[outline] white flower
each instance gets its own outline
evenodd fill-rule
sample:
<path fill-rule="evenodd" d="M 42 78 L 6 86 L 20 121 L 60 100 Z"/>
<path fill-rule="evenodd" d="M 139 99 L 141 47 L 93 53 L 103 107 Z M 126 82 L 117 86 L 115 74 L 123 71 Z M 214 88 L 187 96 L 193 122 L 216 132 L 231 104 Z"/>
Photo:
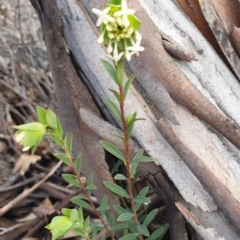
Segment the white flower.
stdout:
<path fill-rule="evenodd" d="M 118 53 L 118 51 L 117 42 L 114 43 L 113 55 L 108 54 L 107 56 L 111 58 L 115 63 L 116 65 L 117 63 L 121 58 L 124 54 L 124 52 Z"/>
<path fill-rule="evenodd" d="M 103 43 L 104 41 L 104 35 L 106 31 L 106 29 L 103 29 L 103 30 L 97 41 L 99 44 Z"/>
<path fill-rule="evenodd" d="M 115 22 L 114 18 L 108 15 L 109 12 L 111 8 L 109 7 L 106 8 L 102 11 L 95 8 L 92 9 L 92 12 L 99 16 L 98 21 L 97 20 L 96 26 L 100 26 L 102 23 L 107 24 L 109 23 L 107 22 Z"/>
<path fill-rule="evenodd" d="M 130 39 L 132 44 L 131 46 L 125 47 L 125 52 L 127 60 L 130 61 L 132 55 L 137 54 L 137 56 L 139 52 L 144 51 L 144 47 L 140 46 L 141 40 L 141 36 L 137 31 L 136 34 L 136 41 L 135 43 L 131 37 Z"/>
<path fill-rule="evenodd" d="M 127 5 L 126 0 L 122 0 L 121 6 L 121 10 L 118 11 L 113 14 L 114 17 L 117 17 L 119 25 L 121 25 L 125 27 L 127 27 L 131 24 L 130 23 L 128 19 L 128 15 L 131 15 L 135 13 L 135 11 L 131 9 L 128 9 Z M 122 17 L 121 19 L 118 17 Z"/>

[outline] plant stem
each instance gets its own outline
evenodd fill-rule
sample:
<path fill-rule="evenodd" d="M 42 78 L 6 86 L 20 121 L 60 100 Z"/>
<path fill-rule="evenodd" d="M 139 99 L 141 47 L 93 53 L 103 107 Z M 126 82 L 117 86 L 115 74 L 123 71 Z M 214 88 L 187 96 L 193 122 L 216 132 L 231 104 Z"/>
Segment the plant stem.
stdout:
<path fill-rule="evenodd" d="M 124 135 L 125 153 L 126 163 L 125 161 L 126 167 L 127 185 L 128 191 L 129 193 L 131 208 L 134 216 L 134 220 L 137 227 L 139 224 L 138 218 L 134 203 L 134 198 L 133 194 L 131 178 L 130 169 L 130 154 L 129 143 L 128 128 L 125 116 L 124 105 L 124 99 L 123 90 L 123 86 L 120 85 L 119 87 L 119 91 L 120 101 L 119 100 L 120 106 L 120 111 L 122 120 Z M 142 234 L 139 231 L 139 239 L 142 240 L 143 240 Z"/>
<path fill-rule="evenodd" d="M 71 164 L 71 167 L 73 172 L 77 179 L 77 180 L 81 186 L 82 189 L 88 201 L 92 207 L 97 216 L 101 223 L 108 233 L 112 240 L 116 240 L 112 233 L 111 232 L 109 228 L 102 218 L 100 214 L 94 204 L 87 192 L 84 186 L 84 185 L 81 180 L 80 175 L 77 171 L 75 165 L 74 167 L 74 162 L 71 155 L 68 150 L 66 146 L 65 147 L 64 142 L 62 139 L 63 143 L 63 148 L 65 153 Z"/>

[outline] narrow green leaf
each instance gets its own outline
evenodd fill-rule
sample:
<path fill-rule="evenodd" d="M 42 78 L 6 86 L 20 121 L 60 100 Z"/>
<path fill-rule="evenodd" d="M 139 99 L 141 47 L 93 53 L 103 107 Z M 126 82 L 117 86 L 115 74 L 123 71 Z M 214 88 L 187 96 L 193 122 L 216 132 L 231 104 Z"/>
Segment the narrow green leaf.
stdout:
<path fill-rule="evenodd" d="M 127 179 L 124 175 L 120 174 L 118 174 L 114 176 L 114 179 L 117 180 L 127 180 Z"/>
<path fill-rule="evenodd" d="M 63 145 L 61 141 L 61 138 L 57 132 L 56 134 L 56 132 L 49 129 L 48 132 L 48 133 L 52 139 L 58 146 L 63 147 Z"/>
<path fill-rule="evenodd" d="M 125 236 L 120 238 L 119 240 L 133 240 L 137 239 L 138 234 L 136 233 L 132 233 L 125 235 Z"/>
<path fill-rule="evenodd" d="M 64 139 L 64 146 L 67 147 L 69 154 L 72 155 L 72 148 L 73 134 L 67 134 Z"/>
<path fill-rule="evenodd" d="M 117 224 L 112 226 L 111 229 L 111 231 L 115 231 L 125 229 L 127 228 L 127 225 L 123 223 L 119 224 Z"/>
<path fill-rule="evenodd" d="M 135 76 L 133 73 L 128 79 L 124 87 L 123 96 L 124 96 L 124 100 L 125 100 L 129 89 L 135 77 Z"/>
<path fill-rule="evenodd" d="M 111 175 L 112 174 L 123 164 L 123 161 L 122 160 L 118 160 L 111 171 Z"/>
<path fill-rule="evenodd" d="M 125 157 L 120 150 L 119 150 L 112 144 L 106 141 L 100 141 L 101 146 L 107 151 L 111 153 L 113 155 L 119 159 L 123 161 L 125 161 Z"/>
<path fill-rule="evenodd" d="M 84 229 L 87 229 L 89 227 L 90 223 L 90 217 L 89 216 L 85 218 L 84 225 Z"/>
<path fill-rule="evenodd" d="M 134 177 L 137 169 L 138 163 L 132 163 L 134 164 L 131 163 L 130 171 L 131 177 L 132 179 Z"/>
<path fill-rule="evenodd" d="M 117 76 L 117 78 L 119 86 L 122 86 L 124 77 L 124 65 L 122 60 L 118 65 L 117 68 L 116 72 Z"/>
<path fill-rule="evenodd" d="M 105 181 L 103 182 L 106 187 L 113 192 L 119 196 L 126 197 L 124 198 L 129 198 L 129 194 L 121 187 L 111 182 Z"/>
<path fill-rule="evenodd" d="M 144 221 L 142 225 L 146 227 L 149 225 L 156 215 L 158 211 L 158 209 L 153 209 L 147 216 Z"/>
<path fill-rule="evenodd" d="M 87 185 L 91 185 L 93 182 L 93 174 L 90 174 L 90 175 L 87 180 Z"/>
<path fill-rule="evenodd" d="M 169 224 L 166 224 L 160 227 L 151 234 L 152 235 L 145 240 L 161 240 L 162 238 L 165 234 L 169 227 Z"/>
<path fill-rule="evenodd" d="M 133 160 L 135 160 L 137 158 L 141 157 L 143 155 L 144 151 L 142 148 L 141 150 L 140 150 L 134 155 Z"/>
<path fill-rule="evenodd" d="M 114 90 L 110 89 L 110 90 L 114 95 L 118 102 L 120 102 L 120 96 L 118 92 Z"/>
<path fill-rule="evenodd" d="M 128 226 L 128 227 L 132 233 L 138 233 L 137 226 L 135 224 L 134 220 L 128 220 L 130 221 L 126 221 L 126 222 Z"/>
<path fill-rule="evenodd" d="M 82 224 L 84 222 L 84 218 L 82 209 L 80 206 L 78 209 L 78 222 Z"/>
<path fill-rule="evenodd" d="M 57 116 L 57 129 L 59 133 L 59 134 L 62 138 L 63 134 L 63 131 L 60 120 Z"/>
<path fill-rule="evenodd" d="M 151 201 L 149 198 L 145 197 L 135 197 L 134 200 L 134 202 L 139 203 L 145 204 L 149 204 Z"/>
<path fill-rule="evenodd" d="M 112 135 L 117 137 L 124 141 L 123 133 L 116 132 L 112 132 Z"/>
<path fill-rule="evenodd" d="M 124 213 L 120 215 L 119 216 L 117 219 L 117 221 L 122 222 L 122 221 L 126 221 L 132 218 L 133 218 L 133 214 L 131 213 Z"/>
<path fill-rule="evenodd" d="M 101 205 L 107 205 L 107 196 L 105 195 L 102 199 L 100 206 Z"/>
<path fill-rule="evenodd" d="M 119 85 L 118 82 L 118 81 L 115 68 L 108 62 L 104 60 L 101 60 L 101 61 L 103 65 L 103 66 L 108 73 L 109 75 L 114 81 L 117 85 Z"/>
<path fill-rule="evenodd" d="M 140 224 L 137 226 L 139 232 L 143 235 L 147 237 L 150 235 L 148 229 L 144 226 Z"/>
<path fill-rule="evenodd" d="M 84 208 L 91 210 L 93 209 L 91 205 L 85 201 L 80 198 L 78 197 L 80 196 L 75 196 L 71 199 L 71 203 L 72 202 L 77 205 Z"/>
<path fill-rule="evenodd" d="M 107 205 L 102 205 L 98 207 L 97 210 L 100 211 L 105 211 L 111 208 Z"/>
<path fill-rule="evenodd" d="M 69 160 L 66 155 L 67 154 L 60 153 L 56 153 L 53 155 L 67 165 L 71 167 L 71 164 Z"/>
<path fill-rule="evenodd" d="M 46 120 L 48 125 L 53 128 L 57 128 L 57 122 L 58 122 L 56 114 L 50 109 L 49 108 L 46 112 Z"/>
<path fill-rule="evenodd" d="M 129 140 L 131 138 L 134 125 L 134 121 L 133 121 L 127 126 L 128 138 Z"/>
<path fill-rule="evenodd" d="M 136 120 L 136 116 L 137 114 L 135 111 L 134 113 L 130 113 L 126 118 L 126 121 L 127 125 L 131 123 L 131 120 L 132 122 L 135 118 Z"/>
<path fill-rule="evenodd" d="M 113 207 L 114 209 L 119 215 L 125 213 L 129 213 L 129 211 L 127 209 L 123 208 L 122 207 L 118 205 L 114 205 Z"/>
<path fill-rule="evenodd" d="M 137 196 L 138 197 L 145 197 L 147 194 L 149 190 L 149 187 L 147 187 L 149 186 L 145 187 L 141 190 Z"/>
<path fill-rule="evenodd" d="M 97 189 L 96 185 L 92 184 L 88 185 L 84 188 L 87 190 L 93 190 Z"/>
<path fill-rule="evenodd" d="M 78 210 L 76 209 L 72 209 L 71 211 L 70 218 L 71 222 L 74 222 L 78 220 Z"/>
<path fill-rule="evenodd" d="M 78 188 L 82 188 L 78 181 L 77 181 L 75 176 L 70 174 L 62 174 L 62 176 L 64 179 L 66 181 L 74 186 Z"/>
<path fill-rule="evenodd" d="M 45 124 L 47 124 L 46 116 L 46 112 L 47 110 L 39 106 L 36 107 L 37 115 L 38 119 L 40 123 Z"/>
<path fill-rule="evenodd" d="M 121 122 L 122 121 L 120 112 L 118 108 L 114 102 L 107 98 L 106 101 L 106 103 L 107 105 L 114 115 L 118 120 L 119 121 Z"/>
<path fill-rule="evenodd" d="M 80 174 L 81 170 L 82 159 L 82 155 L 80 153 L 76 158 L 74 162 L 75 167 L 78 174 Z"/>
<path fill-rule="evenodd" d="M 154 160 L 150 157 L 145 156 L 141 156 L 141 157 L 135 159 L 130 162 L 132 163 L 136 163 L 149 162 L 153 162 Z"/>

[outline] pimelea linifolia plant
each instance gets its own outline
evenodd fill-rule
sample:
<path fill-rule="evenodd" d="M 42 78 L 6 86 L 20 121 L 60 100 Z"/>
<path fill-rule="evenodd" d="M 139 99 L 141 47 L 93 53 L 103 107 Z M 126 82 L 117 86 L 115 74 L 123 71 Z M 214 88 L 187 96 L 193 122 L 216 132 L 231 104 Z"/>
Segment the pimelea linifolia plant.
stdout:
<path fill-rule="evenodd" d="M 145 239 L 150 240 L 161 239 L 169 225 L 162 226 L 150 234 L 148 226 L 156 215 L 158 210 L 154 209 L 150 213 L 146 214 L 142 210 L 142 206 L 150 203 L 150 199 L 147 196 L 150 187 L 146 187 L 134 196 L 133 186 L 136 181 L 136 170 L 139 163 L 152 161 L 152 159 L 143 155 L 143 150 L 138 151 L 132 159 L 130 159 L 130 149 L 129 142 L 135 122 L 139 119 L 136 112 L 126 115 L 125 110 L 125 100 L 130 87 L 135 77 L 134 74 L 125 80 L 124 59 L 130 61 L 132 56 L 144 50 L 141 44 L 142 37 L 138 31 L 141 24 L 140 20 L 134 15 L 135 11 L 128 8 L 126 0 L 113 0 L 107 2 L 101 11 L 93 7 L 92 11 L 99 17 L 96 24 L 100 29 L 100 35 L 97 42 L 106 46 L 107 55 L 112 62 L 102 60 L 102 63 L 108 74 L 118 87 L 118 91 L 111 90 L 116 98 L 117 106 L 111 99 L 106 99 L 106 103 L 118 121 L 122 124 L 123 130 L 123 134 L 116 135 L 121 138 L 125 147 L 125 152 L 123 153 L 115 146 L 109 142 L 105 141 L 100 142 L 103 148 L 125 164 L 126 172 L 126 176 L 122 174 L 118 174 L 114 176 L 115 180 L 125 181 L 127 186 L 127 190 L 113 182 L 105 181 L 103 182 L 106 187 L 115 194 L 129 204 L 130 207 L 112 206 L 118 215 L 117 224 L 112 212 L 106 222 L 106 211 L 110 208 L 107 202 L 107 196 L 104 196 L 100 203 L 99 207 L 96 207 L 91 198 L 92 192 L 96 187 L 93 183 L 93 175 L 89 176 L 86 184 L 82 182 L 80 177 L 82 158 L 80 153 L 74 160 L 72 156 L 72 144 L 73 136 L 71 133 L 64 136 L 61 124 L 59 119 L 53 111 L 37 107 L 37 113 L 39 122 L 34 122 L 13 127 L 19 130 L 15 140 L 23 145 L 23 151 L 30 150 L 33 154 L 46 133 L 48 134 L 55 143 L 63 149 L 63 153 L 55 153 L 54 155 L 65 164 L 72 168 L 73 174 L 63 174 L 63 178 L 69 183 L 77 188 L 82 189 L 83 194 L 74 197 L 70 200 L 80 207 L 77 209 L 62 208 L 62 216 L 57 216 L 45 227 L 51 231 L 53 240 L 62 236 L 73 229 L 77 235 L 81 236 L 85 239 L 90 239 L 95 240 L 98 233 L 105 229 L 108 236 L 112 239 L 117 239 L 115 235 L 116 231 L 122 231 L 122 236 L 118 240 L 132 240 L 137 239 L 141 240 Z M 92 223 L 89 217 L 84 217 L 83 212 L 84 208 L 94 211 L 101 223 Z"/>

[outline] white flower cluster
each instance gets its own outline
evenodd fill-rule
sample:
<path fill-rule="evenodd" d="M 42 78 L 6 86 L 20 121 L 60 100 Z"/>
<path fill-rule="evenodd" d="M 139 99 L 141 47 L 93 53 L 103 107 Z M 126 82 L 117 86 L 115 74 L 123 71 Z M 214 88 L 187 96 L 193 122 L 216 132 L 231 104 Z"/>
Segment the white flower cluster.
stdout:
<path fill-rule="evenodd" d="M 133 54 L 137 54 L 145 49 L 140 45 L 142 38 L 138 30 L 141 24 L 141 23 L 134 14 L 136 12 L 133 10 L 128 8 L 127 5 L 126 0 L 122 0 L 120 5 L 106 4 L 103 11 L 94 8 L 92 10 L 98 17 L 96 25 L 101 26 L 100 35 L 98 39 L 98 43 L 101 44 L 103 43 L 107 45 L 107 52 L 109 57 L 117 63 L 124 55 L 129 62 Z"/>

